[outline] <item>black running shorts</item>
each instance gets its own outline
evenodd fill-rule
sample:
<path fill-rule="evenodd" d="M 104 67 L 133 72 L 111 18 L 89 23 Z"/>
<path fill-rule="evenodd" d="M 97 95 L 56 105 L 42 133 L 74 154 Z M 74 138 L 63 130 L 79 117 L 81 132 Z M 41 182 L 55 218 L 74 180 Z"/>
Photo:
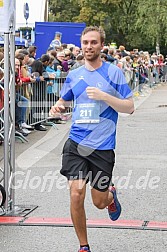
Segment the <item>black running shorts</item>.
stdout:
<path fill-rule="evenodd" d="M 115 154 L 113 150 L 94 150 L 87 147 L 82 146 L 70 139 L 68 139 L 65 144 L 63 148 L 62 157 L 62 168 L 60 171 L 61 174 L 67 177 L 68 180 L 76 180 L 80 179 L 85 180 L 90 183 L 92 187 L 100 191 L 106 191 L 111 184 L 112 174 L 113 169 L 115 161 Z"/>

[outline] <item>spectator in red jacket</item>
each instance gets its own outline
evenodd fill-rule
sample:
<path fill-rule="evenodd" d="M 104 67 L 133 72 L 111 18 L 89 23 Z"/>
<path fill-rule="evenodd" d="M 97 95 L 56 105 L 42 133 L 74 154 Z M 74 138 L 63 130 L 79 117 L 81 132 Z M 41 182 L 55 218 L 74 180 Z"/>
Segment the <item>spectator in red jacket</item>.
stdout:
<path fill-rule="evenodd" d="M 33 130 L 33 127 L 29 125 L 27 125 L 26 120 L 26 113 L 28 105 L 29 100 L 20 93 L 20 86 L 22 86 L 22 81 L 20 73 L 21 73 L 20 68 L 20 62 L 16 57 L 15 60 L 15 78 L 16 88 L 15 109 L 15 119 L 16 129 L 25 135 L 29 134 L 31 131 L 29 130 Z"/>

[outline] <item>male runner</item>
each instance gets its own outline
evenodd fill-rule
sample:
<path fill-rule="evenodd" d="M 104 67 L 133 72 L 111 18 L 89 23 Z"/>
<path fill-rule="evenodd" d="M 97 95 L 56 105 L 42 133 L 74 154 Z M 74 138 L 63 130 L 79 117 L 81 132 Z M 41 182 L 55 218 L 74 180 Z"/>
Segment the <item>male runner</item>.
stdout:
<path fill-rule="evenodd" d="M 90 181 L 91 187 L 91 193 L 93 204 L 100 209 L 108 208 L 109 215 L 112 221 L 117 220 L 121 213 L 121 206 L 117 198 L 116 191 L 111 182 L 115 158 L 114 150 L 115 148 L 116 124 L 117 124 L 118 112 L 131 114 L 134 110 L 134 104 L 132 98 L 132 93 L 126 82 L 125 78 L 121 70 L 116 66 L 102 61 L 100 57 L 100 53 L 104 45 L 105 35 L 103 30 L 97 27 L 86 27 L 81 36 L 81 44 L 83 53 L 85 60 L 85 65 L 71 71 L 68 75 L 61 91 L 61 97 L 50 110 L 50 115 L 54 116 L 55 114 L 64 112 L 70 101 L 74 100 L 74 107 L 72 119 L 72 123 L 69 137 L 64 146 L 63 151 L 61 174 L 67 177 L 70 187 L 70 202 L 71 216 L 76 233 L 80 243 L 80 248 L 78 252 L 90 251 L 87 235 L 86 224 L 86 216 L 84 206 L 86 187 L 87 182 Z"/>

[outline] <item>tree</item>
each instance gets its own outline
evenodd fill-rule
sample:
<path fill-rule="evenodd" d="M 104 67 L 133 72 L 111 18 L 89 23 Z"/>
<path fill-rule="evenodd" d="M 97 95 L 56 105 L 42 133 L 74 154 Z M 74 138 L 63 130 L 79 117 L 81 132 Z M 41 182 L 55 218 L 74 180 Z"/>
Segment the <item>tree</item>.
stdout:
<path fill-rule="evenodd" d="M 167 41 L 167 9 L 166 0 L 60 0 L 50 0 L 50 12 L 49 19 L 50 21 L 75 22 L 85 22 L 87 26 L 92 25 L 102 26 L 105 30 L 107 39 L 105 43 L 115 42 L 119 45 L 122 44 L 126 46 L 126 48 L 130 49 L 137 47 L 143 50 L 155 47 L 156 43 L 165 48 Z"/>
<path fill-rule="evenodd" d="M 79 5 L 75 4 L 75 1 L 69 0 L 50 0 L 49 3 L 49 19 L 50 21 L 65 22 L 73 22 L 73 17 L 77 16 L 79 12 L 80 8 Z"/>
<path fill-rule="evenodd" d="M 149 40 L 151 45 L 155 45 L 154 46 L 158 45 L 165 46 L 167 42 L 167 14 L 166 16 L 167 11 L 167 7 L 166 0 L 141 0 L 143 1 L 139 2 L 138 9 L 138 19 L 135 25 L 137 29 L 139 29 L 141 34 L 143 38 L 147 38 L 147 42 Z"/>

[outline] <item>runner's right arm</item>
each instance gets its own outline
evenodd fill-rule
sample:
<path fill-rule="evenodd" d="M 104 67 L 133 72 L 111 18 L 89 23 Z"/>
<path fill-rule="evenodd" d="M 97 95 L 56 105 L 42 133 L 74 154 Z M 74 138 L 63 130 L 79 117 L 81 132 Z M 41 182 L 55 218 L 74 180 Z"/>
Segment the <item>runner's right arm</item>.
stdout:
<path fill-rule="evenodd" d="M 60 98 L 56 103 L 54 106 L 52 106 L 49 113 L 51 117 L 52 116 L 57 115 L 59 113 L 63 113 L 69 108 L 71 101 L 65 101 L 64 99 Z"/>

